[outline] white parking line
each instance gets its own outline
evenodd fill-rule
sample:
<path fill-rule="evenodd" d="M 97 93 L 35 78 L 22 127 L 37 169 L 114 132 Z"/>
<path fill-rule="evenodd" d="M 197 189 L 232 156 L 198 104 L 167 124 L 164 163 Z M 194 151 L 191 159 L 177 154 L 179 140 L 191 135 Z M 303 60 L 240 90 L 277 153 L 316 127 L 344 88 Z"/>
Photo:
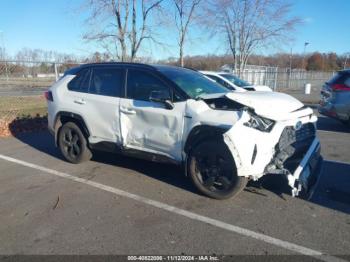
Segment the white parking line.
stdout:
<path fill-rule="evenodd" d="M 303 255 L 311 256 L 324 261 L 345 262 L 345 260 L 326 254 L 322 252 L 305 247 L 286 241 L 282 240 L 263 234 L 255 232 L 250 230 L 201 215 L 182 209 L 160 202 L 153 200 L 134 194 L 112 187 L 68 174 L 34 164 L 0 154 L 0 159 L 45 172 L 46 173 L 64 178 L 96 188 L 127 198 L 173 213 L 198 221 L 229 231 L 248 237 L 268 243 Z"/>

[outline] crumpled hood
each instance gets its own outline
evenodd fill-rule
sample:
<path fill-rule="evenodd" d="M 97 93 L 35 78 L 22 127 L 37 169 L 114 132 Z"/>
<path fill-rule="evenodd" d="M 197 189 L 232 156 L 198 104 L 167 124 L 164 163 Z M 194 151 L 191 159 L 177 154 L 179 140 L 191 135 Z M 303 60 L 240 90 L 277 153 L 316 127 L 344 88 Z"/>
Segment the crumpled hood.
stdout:
<path fill-rule="evenodd" d="M 246 86 L 249 87 L 254 88 L 255 91 L 263 91 L 272 92 L 272 89 L 270 87 L 263 85 L 254 85 L 250 86 Z"/>
<path fill-rule="evenodd" d="M 279 118 L 277 119 L 283 118 L 282 116 L 297 110 L 303 107 L 303 103 L 291 96 L 283 93 L 273 92 L 262 92 L 256 91 L 254 92 L 241 93 L 237 93 L 231 92 L 226 94 L 226 97 L 254 109 L 257 114 L 273 119 Z"/>
<path fill-rule="evenodd" d="M 259 115 L 275 120 L 280 120 L 288 118 L 291 112 L 298 110 L 304 106 L 300 101 L 289 95 L 283 93 L 273 92 L 253 91 L 255 92 L 230 92 L 223 94 L 218 94 L 204 95 L 200 98 L 206 99 L 210 99 L 222 97 L 226 96 L 228 98 L 241 104 L 251 108 Z"/>

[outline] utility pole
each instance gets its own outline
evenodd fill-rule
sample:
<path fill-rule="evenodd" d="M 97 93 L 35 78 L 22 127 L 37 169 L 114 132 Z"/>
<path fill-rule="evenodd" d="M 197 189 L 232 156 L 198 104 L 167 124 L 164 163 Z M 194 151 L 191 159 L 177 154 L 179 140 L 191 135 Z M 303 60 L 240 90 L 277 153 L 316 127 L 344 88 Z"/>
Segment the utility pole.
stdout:
<path fill-rule="evenodd" d="M 346 53 L 346 55 L 343 68 L 344 69 L 348 68 L 347 67 L 347 62 L 349 58 L 350 54 L 350 53 Z"/>
<path fill-rule="evenodd" d="M 309 42 L 305 42 L 304 45 L 303 58 L 302 62 L 302 66 L 303 72 L 302 70 L 303 77 L 305 81 L 305 85 L 306 83 L 306 66 L 305 62 L 306 50 L 307 45 L 311 44 Z"/>
<path fill-rule="evenodd" d="M 6 55 L 5 50 L 4 33 L 1 29 L 0 31 L 0 47 L 1 53 L 0 60 L 4 60 L 7 58 L 4 56 Z M 6 78 L 7 82 L 9 78 L 8 71 L 7 63 L 8 62 L 4 61 L 5 69 Z"/>
<path fill-rule="evenodd" d="M 5 59 L 5 52 L 4 48 L 5 50 L 4 43 L 3 32 L 4 31 L 0 30 L 0 52 L 1 50 L 0 55 L 0 59 L 3 60 Z"/>
<path fill-rule="evenodd" d="M 292 69 L 292 59 L 293 55 L 293 51 L 292 47 L 290 51 L 289 62 L 289 71 L 288 84 L 288 88 L 290 88 L 291 77 Z"/>
<path fill-rule="evenodd" d="M 309 42 L 305 42 L 304 45 L 303 57 L 302 64 L 302 69 L 306 69 L 305 61 L 306 49 L 307 45 L 311 44 Z"/>

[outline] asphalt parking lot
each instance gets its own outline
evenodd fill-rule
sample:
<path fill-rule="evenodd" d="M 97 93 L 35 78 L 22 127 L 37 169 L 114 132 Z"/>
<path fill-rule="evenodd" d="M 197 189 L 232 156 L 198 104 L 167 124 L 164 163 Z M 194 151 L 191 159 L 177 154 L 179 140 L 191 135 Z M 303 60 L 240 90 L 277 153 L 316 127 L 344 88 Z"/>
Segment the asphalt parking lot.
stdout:
<path fill-rule="evenodd" d="M 44 131 L 0 140 L 0 254 L 129 254 L 133 255 L 142 254 L 224 254 L 228 255 L 261 254 L 329 254 L 323 259 L 333 261 L 341 256 L 350 254 L 350 130 L 333 120 L 320 116 L 318 131 L 325 160 L 323 173 L 315 193 L 309 201 L 291 197 L 282 177 L 270 176 L 259 182 L 250 183 L 245 191 L 236 198 L 223 201 L 213 200 L 198 194 L 179 168 L 170 165 L 158 164 L 111 154 L 99 153 L 89 162 L 78 165 L 69 164 L 63 160 L 50 135 Z"/>

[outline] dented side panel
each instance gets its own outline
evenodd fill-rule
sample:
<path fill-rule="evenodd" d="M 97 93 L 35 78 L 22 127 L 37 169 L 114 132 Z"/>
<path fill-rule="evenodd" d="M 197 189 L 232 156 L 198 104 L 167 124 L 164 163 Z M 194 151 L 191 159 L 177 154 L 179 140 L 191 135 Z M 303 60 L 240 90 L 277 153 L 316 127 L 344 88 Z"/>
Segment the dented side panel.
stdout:
<path fill-rule="evenodd" d="M 147 101 L 141 101 L 129 99 L 120 99 L 120 127 L 122 139 L 122 143 L 125 148 L 130 148 L 163 155 L 180 162 L 182 158 L 181 154 L 182 150 L 181 139 L 182 141 L 183 123 L 184 119 L 183 114 L 185 106 L 185 102 L 181 102 L 175 103 L 175 107 L 171 110 L 166 109 L 164 104 Z"/>
<path fill-rule="evenodd" d="M 194 128 L 198 126 L 204 125 L 216 127 L 221 127 L 226 129 L 230 129 L 238 120 L 240 116 L 238 111 L 226 110 L 228 111 L 218 110 L 214 110 L 209 107 L 207 103 L 201 100 L 198 101 L 194 100 L 187 100 L 185 111 L 184 130 L 182 140 L 182 148 L 184 149 L 187 139 L 191 131 Z M 182 155 L 182 159 L 185 160 L 187 156 L 183 150 Z"/>

